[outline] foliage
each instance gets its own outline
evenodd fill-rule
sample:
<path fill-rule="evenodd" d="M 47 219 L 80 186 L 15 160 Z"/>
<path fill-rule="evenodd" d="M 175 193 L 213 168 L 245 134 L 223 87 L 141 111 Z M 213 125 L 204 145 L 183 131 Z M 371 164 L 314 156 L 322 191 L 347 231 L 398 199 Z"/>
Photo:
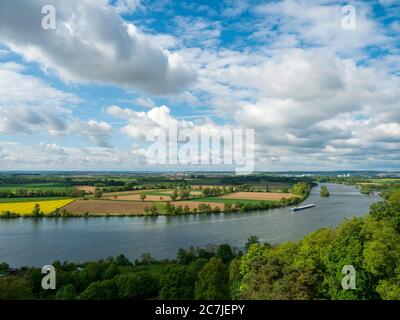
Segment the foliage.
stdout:
<path fill-rule="evenodd" d="M 323 197 L 329 197 L 330 195 L 328 188 L 324 185 L 322 185 L 320 191 L 320 196 Z"/>
<path fill-rule="evenodd" d="M 257 236 L 250 236 L 245 246 L 244 255 L 227 244 L 202 248 L 179 249 L 176 260 L 157 261 L 149 254 L 144 254 L 141 260 L 133 263 L 123 255 L 113 258 L 81 264 L 53 262 L 57 272 L 57 288 L 55 292 L 44 291 L 41 287 L 42 275 L 39 268 L 28 268 L 12 269 L 5 263 L 0 264 L 0 299 L 53 299 L 68 300 L 72 299 L 91 300 L 126 299 L 327 299 L 344 299 L 348 300 L 375 299 L 400 299 L 400 191 L 393 191 L 384 195 L 383 200 L 371 206 L 369 214 L 365 217 L 346 220 L 336 228 L 324 228 L 311 233 L 299 241 L 292 241 L 273 246 L 267 243 L 262 244 Z M 356 289 L 344 290 L 341 283 L 344 276 L 341 269 L 347 265 L 353 265 L 356 271 Z M 298 184 L 292 187 L 302 194 L 308 190 L 305 184 Z M 206 205 L 202 210 L 210 210 Z M 231 209 L 241 210 L 235 206 Z"/>
<path fill-rule="evenodd" d="M 195 286 L 195 299 L 218 300 L 222 300 L 230 298 L 229 286 L 228 285 L 229 276 L 226 265 L 222 262 L 221 258 L 213 257 L 202 269 L 199 274 L 199 279 Z"/>
<path fill-rule="evenodd" d="M 29 285 L 27 281 L 20 277 L 12 276 L 8 276 L 10 277 L 0 278 L 0 300 L 28 300 L 33 299 L 32 289 Z"/>

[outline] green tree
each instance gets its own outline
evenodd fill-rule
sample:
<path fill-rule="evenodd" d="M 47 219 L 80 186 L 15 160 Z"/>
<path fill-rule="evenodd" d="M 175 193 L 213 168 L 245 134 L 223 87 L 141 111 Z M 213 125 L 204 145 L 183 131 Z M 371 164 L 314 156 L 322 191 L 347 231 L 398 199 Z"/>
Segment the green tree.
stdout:
<path fill-rule="evenodd" d="M 30 300 L 34 298 L 32 291 L 32 289 L 26 280 L 21 277 L 13 276 L 9 276 L 5 278 L 0 278 L 0 300 Z"/>
<path fill-rule="evenodd" d="M 127 274 L 121 275 L 115 278 L 115 282 L 118 288 L 118 298 L 123 300 L 132 299 L 148 299 L 153 298 L 158 296 L 159 288 L 159 280 L 155 277 L 149 272 L 141 272 L 133 274 Z"/>
<path fill-rule="evenodd" d="M 31 214 L 32 214 L 33 217 L 39 217 L 43 216 L 43 212 L 41 212 L 40 207 L 40 206 L 37 202 L 34 206 L 34 207 Z"/>
<path fill-rule="evenodd" d="M 3 262 L 4 263 L 0 263 L 0 273 L 7 273 L 9 269 L 9 265 L 7 263 Z"/>
<path fill-rule="evenodd" d="M 230 295 L 228 282 L 229 280 L 229 276 L 226 265 L 222 262 L 221 258 L 213 257 L 202 269 L 199 274 L 199 279 L 196 283 L 195 288 L 195 299 L 220 300 L 229 299 Z"/>
<path fill-rule="evenodd" d="M 100 199 L 102 197 L 103 193 L 104 192 L 100 191 L 102 190 L 97 188 L 94 193 L 94 197 L 97 199 Z"/>
<path fill-rule="evenodd" d="M 120 274 L 119 268 L 118 268 L 116 264 L 112 263 L 107 267 L 107 268 L 102 275 L 102 279 L 105 280 L 112 279 Z"/>
<path fill-rule="evenodd" d="M 189 266 L 185 265 L 174 265 L 169 267 L 166 271 L 162 276 L 160 282 L 161 287 L 160 292 L 160 299 L 181 300 L 189 300 L 194 298 L 195 283 L 197 279 L 197 275 Z"/>
<path fill-rule="evenodd" d="M 326 186 L 322 185 L 320 191 L 320 196 L 323 197 L 329 197 L 330 195 L 328 188 Z"/>
<path fill-rule="evenodd" d="M 254 244 L 260 244 L 259 237 L 256 235 L 251 235 L 248 239 L 245 245 L 245 250 L 248 251 L 251 245 Z"/>
<path fill-rule="evenodd" d="M 73 285 L 71 284 L 67 285 L 65 285 L 61 287 L 58 289 L 56 294 L 55 297 L 56 300 L 75 300 L 77 296 L 77 293 Z"/>
<path fill-rule="evenodd" d="M 111 300 L 115 299 L 118 295 L 118 289 L 117 285 L 112 281 L 114 280 L 106 280 L 104 281 L 92 282 L 82 294 L 80 294 L 80 299 L 83 300 Z"/>
<path fill-rule="evenodd" d="M 226 243 L 224 244 L 219 245 L 216 253 L 216 257 L 220 258 L 223 263 L 225 264 L 229 264 L 230 262 L 235 256 L 231 247 L 229 244 Z"/>
<path fill-rule="evenodd" d="M 170 198 L 174 201 L 176 201 L 178 197 L 178 191 L 175 189 L 171 195 Z"/>
<path fill-rule="evenodd" d="M 234 258 L 229 265 L 229 287 L 232 299 L 236 300 L 240 298 L 240 287 L 242 279 L 241 272 L 241 258 L 239 257 Z"/>

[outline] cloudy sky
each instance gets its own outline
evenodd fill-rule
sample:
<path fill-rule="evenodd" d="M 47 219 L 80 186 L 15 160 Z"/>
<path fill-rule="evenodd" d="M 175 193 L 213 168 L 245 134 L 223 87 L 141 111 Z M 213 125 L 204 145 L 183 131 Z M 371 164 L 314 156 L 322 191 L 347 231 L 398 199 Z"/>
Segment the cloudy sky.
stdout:
<path fill-rule="evenodd" d="M 176 119 L 181 127 L 199 129 L 249 128 L 255 131 L 256 168 L 260 170 L 314 170 L 359 169 L 400 170 L 400 0 L 346 1 L 312 0 L 261 1 L 239 0 L 204 1 L 140 0 L 13 0 L 0 0 L 0 168 L 4 170 L 73 170 L 127 170 L 150 169 L 143 161 L 145 132 L 149 126 L 163 128 L 169 120 Z M 56 30 L 42 29 L 42 7 L 51 4 L 56 10 Z M 355 28 L 343 27 L 343 6 L 350 4 L 355 7 Z"/>

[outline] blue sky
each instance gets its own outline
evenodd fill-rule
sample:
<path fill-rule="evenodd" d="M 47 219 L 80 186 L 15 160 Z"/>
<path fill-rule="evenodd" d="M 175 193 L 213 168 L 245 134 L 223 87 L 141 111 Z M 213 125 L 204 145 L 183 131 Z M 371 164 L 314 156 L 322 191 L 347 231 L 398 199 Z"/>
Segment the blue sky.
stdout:
<path fill-rule="evenodd" d="M 149 126 L 163 129 L 167 119 L 177 120 L 180 127 L 198 131 L 205 127 L 217 130 L 229 128 L 255 129 L 256 168 L 260 170 L 315 170 L 358 169 L 399 170 L 400 150 L 400 3 L 394 0 L 354 1 L 302 0 L 270 1 L 194 1 L 94 0 L 74 1 L 48 0 L 12 1 L 0 0 L 0 167 L 5 170 L 53 169 L 58 170 L 131 170 L 150 169 L 143 156 L 147 146 L 144 136 Z M 45 30 L 41 27 L 42 7 L 50 4 L 56 8 L 56 30 Z M 355 10 L 355 29 L 344 29 L 342 7 L 352 5 Z M 210 167 L 200 169 L 218 170 L 226 167 Z M 180 166 L 171 169 L 194 169 Z"/>

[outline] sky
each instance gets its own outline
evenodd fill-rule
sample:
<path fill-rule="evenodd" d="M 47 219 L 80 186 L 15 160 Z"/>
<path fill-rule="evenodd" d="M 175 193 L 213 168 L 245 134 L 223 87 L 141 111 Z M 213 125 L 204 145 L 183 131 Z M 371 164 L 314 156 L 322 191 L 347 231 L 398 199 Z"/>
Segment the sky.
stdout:
<path fill-rule="evenodd" d="M 199 167 L 187 165 L 150 166 L 146 161 L 146 132 L 151 128 L 165 130 L 168 122 L 175 119 L 179 127 L 197 131 L 206 128 L 216 131 L 235 128 L 254 129 L 256 170 L 400 170 L 400 0 L 347 1 L 313 0 L 258 1 L 242 0 L 233 1 L 109 0 L 0 0 L 0 170 L 7 170 L 192 170 L 222 170 L 230 168 L 224 165 Z M 44 30 L 42 7 L 52 5 L 56 11 L 56 29 Z M 349 4 L 355 9 L 353 17 L 346 9 Z"/>

